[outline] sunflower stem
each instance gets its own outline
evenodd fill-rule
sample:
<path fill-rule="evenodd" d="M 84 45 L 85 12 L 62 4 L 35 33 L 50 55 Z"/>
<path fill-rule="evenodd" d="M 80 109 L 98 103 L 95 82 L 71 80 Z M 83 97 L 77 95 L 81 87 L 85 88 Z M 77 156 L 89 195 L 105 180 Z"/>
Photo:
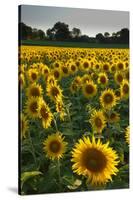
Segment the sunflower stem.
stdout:
<path fill-rule="evenodd" d="M 35 153 L 35 151 L 32 140 L 30 133 L 29 134 L 29 138 L 32 151 L 33 158 L 34 158 L 35 164 L 37 167 L 37 161 Z"/>
<path fill-rule="evenodd" d="M 53 119 L 56 131 L 57 132 L 58 132 L 58 128 L 55 117 L 54 119 Z"/>
<path fill-rule="evenodd" d="M 60 160 L 58 158 L 57 163 L 58 172 L 59 184 L 59 189 L 61 192 L 62 187 L 61 189 L 61 180 L 60 167 Z"/>

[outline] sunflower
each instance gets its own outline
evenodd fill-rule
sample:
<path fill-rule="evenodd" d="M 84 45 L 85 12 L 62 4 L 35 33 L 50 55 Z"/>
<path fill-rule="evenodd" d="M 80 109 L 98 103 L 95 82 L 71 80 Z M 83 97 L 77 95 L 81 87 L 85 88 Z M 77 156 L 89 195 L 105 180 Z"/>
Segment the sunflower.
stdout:
<path fill-rule="evenodd" d="M 104 72 L 109 72 L 110 68 L 108 63 L 104 63 L 102 67 L 102 68 Z"/>
<path fill-rule="evenodd" d="M 43 129 L 44 128 L 49 128 L 51 126 L 52 118 L 53 120 L 53 115 L 50 110 L 50 109 L 46 103 L 42 98 L 39 102 L 38 110 L 38 114 L 39 116 L 42 120 Z"/>
<path fill-rule="evenodd" d="M 102 132 L 106 125 L 106 120 L 104 114 L 101 110 L 98 111 L 94 110 L 91 115 L 89 122 L 91 123 L 93 131 L 97 133 L 102 133 Z"/>
<path fill-rule="evenodd" d="M 57 61 L 53 63 L 53 67 L 55 68 L 59 68 L 61 65 L 61 63 Z"/>
<path fill-rule="evenodd" d="M 117 98 L 117 100 L 120 100 L 121 98 L 121 93 L 120 89 L 116 89 L 118 90 L 115 90 L 115 94 Z"/>
<path fill-rule="evenodd" d="M 43 90 L 41 86 L 41 85 L 34 83 L 30 85 L 27 89 L 27 95 L 29 98 L 33 96 L 34 97 L 41 97 Z"/>
<path fill-rule="evenodd" d="M 50 72 L 50 70 L 47 65 L 44 65 L 42 68 L 41 72 L 45 79 L 47 78 Z"/>
<path fill-rule="evenodd" d="M 98 77 L 98 84 L 100 84 L 102 86 L 106 86 L 108 82 L 108 78 L 106 74 L 107 73 L 100 73 Z"/>
<path fill-rule="evenodd" d="M 73 62 L 69 64 L 70 73 L 72 74 L 76 73 L 78 69 L 75 63 Z"/>
<path fill-rule="evenodd" d="M 66 115 L 64 107 L 64 103 L 63 103 L 62 99 L 57 99 L 56 104 L 56 112 L 58 112 L 60 116 L 60 120 L 64 121 L 64 119 Z"/>
<path fill-rule="evenodd" d="M 130 127 L 128 126 L 125 131 L 125 139 L 127 144 L 129 145 L 130 143 Z"/>
<path fill-rule="evenodd" d="M 20 127 L 21 139 L 24 138 L 26 138 L 26 134 L 29 127 L 28 123 L 29 125 L 29 123 L 26 116 L 22 113 L 20 115 Z"/>
<path fill-rule="evenodd" d="M 107 89 L 103 91 L 100 97 L 100 102 L 102 106 L 104 109 L 108 109 L 108 110 L 115 106 L 116 104 L 117 98 L 113 90 L 111 89 Z"/>
<path fill-rule="evenodd" d="M 56 68 L 52 70 L 52 73 L 54 77 L 56 80 L 60 80 L 61 78 L 61 72 L 60 68 Z"/>
<path fill-rule="evenodd" d="M 28 79 L 32 82 L 33 82 L 37 81 L 39 77 L 39 73 L 37 69 L 36 68 L 32 68 L 28 70 Z"/>
<path fill-rule="evenodd" d="M 47 138 L 43 143 L 44 147 L 43 148 L 44 152 L 46 152 L 46 156 L 51 159 L 54 160 L 54 159 L 58 159 L 62 158 L 63 154 L 65 153 L 67 144 L 64 140 L 64 138 L 61 133 L 58 132 L 54 134 L 48 136 Z"/>
<path fill-rule="evenodd" d="M 25 111 L 30 118 L 38 118 L 38 107 L 40 99 L 39 97 L 30 97 L 27 102 L 26 106 Z"/>
<path fill-rule="evenodd" d="M 115 73 L 116 71 L 116 64 L 112 64 L 114 65 L 111 65 L 110 70 L 111 73 Z"/>
<path fill-rule="evenodd" d="M 88 60 L 87 59 L 83 59 L 82 64 L 82 70 L 84 71 L 88 71 L 90 67 L 90 64 Z"/>
<path fill-rule="evenodd" d="M 122 83 L 123 79 L 124 78 L 122 73 L 120 72 L 116 72 L 114 76 L 115 82 L 119 85 Z"/>
<path fill-rule="evenodd" d="M 91 78 L 89 74 L 85 74 L 83 75 L 81 81 L 82 79 L 82 84 L 84 84 L 92 80 L 91 79 Z"/>
<path fill-rule="evenodd" d="M 48 85 L 51 84 L 57 84 L 57 80 L 55 79 L 54 75 L 52 75 L 50 74 L 46 79 L 46 81 Z"/>
<path fill-rule="evenodd" d="M 124 63 L 120 62 L 118 62 L 117 65 L 117 70 L 119 71 L 123 71 L 125 68 Z"/>
<path fill-rule="evenodd" d="M 120 84 L 121 97 L 124 98 L 128 98 L 129 96 L 129 82 L 128 81 L 124 79 L 121 85 Z"/>
<path fill-rule="evenodd" d="M 54 101 L 55 101 L 59 98 L 63 99 L 62 98 L 62 91 L 59 86 L 59 84 L 58 86 L 55 82 L 55 84 L 48 84 L 46 89 L 47 93 L 48 96 Z"/>
<path fill-rule="evenodd" d="M 109 113 L 104 114 L 106 115 L 106 120 L 110 123 L 115 123 L 119 121 L 120 119 L 120 114 L 115 111 L 112 111 L 112 112 L 108 114 Z"/>
<path fill-rule="evenodd" d="M 90 80 L 91 81 L 89 81 L 85 84 L 83 85 L 82 90 L 85 97 L 89 98 L 95 96 L 97 92 L 97 86 L 98 85 L 94 84 L 94 82 Z"/>
<path fill-rule="evenodd" d="M 72 157 L 71 161 L 75 163 L 72 166 L 72 170 L 79 175 L 81 175 L 85 176 L 92 186 L 93 185 L 100 185 L 105 184 L 109 181 L 112 181 L 112 175 L 116 175 L 118 171 L 117 166 L 119 162 L 117 153 L 110 147 L 109 146 L 109 142 L 103 145 L 99 138 L 97 142 L 93 136 L 92 141 L 91 141 L 89 137 L 84 137 L 83 139 L 79 139 L 72 151 Z"/>
<path fill-rule="evenodd" d="M 73 83 L 75 83 L 79 88 L 81 85 L 81 77 L 80 76 L 76 76 L 73 81 Z"/>
<path fill-rule="evenodd" d="M 70 71 L 68 66 L 62 65 L 61 68 L 61 72 L 63 73 L 61 73 L 63 77 L 67 77 L 69 75 Z"/>

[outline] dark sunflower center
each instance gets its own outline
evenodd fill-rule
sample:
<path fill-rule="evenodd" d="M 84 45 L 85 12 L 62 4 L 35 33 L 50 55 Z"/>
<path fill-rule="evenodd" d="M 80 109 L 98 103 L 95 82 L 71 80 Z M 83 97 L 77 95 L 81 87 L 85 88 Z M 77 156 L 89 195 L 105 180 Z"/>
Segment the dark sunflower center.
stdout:
<path fill-rule="evenodd" d="M 116 69 L 113 65 L 111 69 L 113 71 L 115 71 Z"/>
<path fill-rule="evenodd" d="M 106 94 L 104 97 L 104 102 L 108 104 L 111 103 L 112 103 L 113 99 L 113 96 L 110 94 Z"/>
<path fill-rule="evenodd" d="M 86 86 L 86 91 L 88 94 L 92 94 L 94 92 L 94 88 L 93 85 L 89 85 L 91 84 L 87 85 Z"/>
<path fill-rule="evenodd" d="M 99 69 L 99 65 L 94 66 L 97 68 L 95 69 Z"/>
<path fill-rule="evenodd" d="M 36 96 L 34 97 L 39 96 L 40 96 L 40 92 L 38 88 L 37 87 L 33 87 L 35 88 L 32 88 L 30 92 L 31 94 L 31 96 Z"/>
<path fill-rule="evenodd" d="M 98 128 L 102 126 L 102 121 L 98 116 L 95 120 L 95 124 Z"/>
<path fill-rule="evenodd" d="M 37 113 L 37 102 L 32 102 L 30 105 L 30 109 L 32 113 Z"/>
<path fill-rule="evenodd" d="M 59 90 L 55 87 L 53 87 L 51 93 L 52 91 L 52 96 L 57 97 L 58 94 L 59 96 Z"/>
<path fill-rule="evenodd" d="M 44 74 L 48 74 L 48 70 L 46 68 L 44 71 Z"/>
<path fill-rule="evenodd" d="M 106 77 L 105 76 L 101 76 L 100 78 L 100 82 L 104 84 L 106 83 Z"/>
<path fill-rule="evenodd" d="M 59 73 L 60 72 L 56 71 L 54 73 L 55 78 L 59 78 Z"/>
<path fill-rule="evenodd" d="M 108 65 L 104 65 L 103 68 L 105 71 L 108 71 L 109 67 Z"/>
<path fill-rule="evenodd" d="M 50 144 L 50 148 L 49 146 L 50 150 L 54 153 L 58 153 L 60 151 L 61 147 L 61 145 L 59 141 L 52 141 Z"/>
<path fill-rule="evenodd" d="M 120 91 L 116 91 L 115 94 L 117 97 L 120 97 L 121 95 Z"/>
<path fill-rule="evenodd" d="M 40 110 L 40 113 L 43 119 L 47 120 L 49 116 L 47 109 L 44 107 L 43 106 Z"/>
<path fill-rule="evenodd" d="M 68 69 L 65 67 L 64 66 L 63 71 L 66 75 L 68 73 Z"/>
<path fill-rule="evenodd" d="M 36 80 L 37 76 L 37 74 L 36 73 L 32 73 L 32 79 L 35 80 Z"/>
<path fill-rule="evenodd" d="M 80 63 L 81 62 L 76 62 L 77 67 L 79 67 Z"/>
<path fill-rule="evenodd" d="M 129 93 L 129 87 L 126 83 L 123 87 L 123 91 L 126 95 L 127 94 Z"/>
<path fill-rule="evenodd" d="M 105 156 L 101 151 L 94 148 L 90 148 L 92 149 L 87 149 L 83 154 L 83 163 L 86 168 L 91 171 L 97 173 L 97 172 L 101 172 L 106 167 L 107 161 L 107 160 Z"/>
<path fill-rule="evenodd" d="M 57 63 L 55 63 L 55 67 L 57 67 L 58 69 L 59 65 L 58 63 Z"/>
<path fill-rule="evenodd" d="M 117 77 L 118 82 L 120 82 L 120 84 L 123 80 L 123 76 L 119 74 Z"/>
<path fill-rule="evenodd" d="M 112 120 L 116 118 L 116 114 L 115 113 L 111 113 L 110 118 L 111 120 L 112 118 Z"/>
<path fill-rule="evenodd" d="M 84 62 L 83 66 L 85 67 L 83 68 L 88 68 L 89 66 L 88 62 Z"/>
<path fill-rule="evenodd" d="M 122 70 L 123 68 L 123 63 L 119 63 L 118 65 L 118 69 Z"/>
<path fill-rule="evenodd" d="M 74 72 L 76 68 L 73 64 L 71 67 L 72 72 L 73 70 Z"/>

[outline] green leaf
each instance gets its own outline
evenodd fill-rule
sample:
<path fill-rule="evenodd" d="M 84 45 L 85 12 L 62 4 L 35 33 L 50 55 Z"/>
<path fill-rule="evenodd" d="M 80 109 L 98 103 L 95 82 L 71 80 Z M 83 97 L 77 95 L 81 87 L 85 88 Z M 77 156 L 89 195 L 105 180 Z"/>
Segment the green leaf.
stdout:
<path fill-rule="evenodd" d="M 21 174 L 21 187 L 23 187 L 23 184 L 29 179 L 36 176 L 41 175 L 43 174 L 39 171 L 31 171 L 29 172 L 25 172 Z"/>
<path fill-rule="evenodd" d="M 78 179 L 76 179 L 73 184 L 74 185 L 70 185 L 66 186 L 71 190 L 74 190 L 78 188 L 82 183 L 82 181 Z"/>

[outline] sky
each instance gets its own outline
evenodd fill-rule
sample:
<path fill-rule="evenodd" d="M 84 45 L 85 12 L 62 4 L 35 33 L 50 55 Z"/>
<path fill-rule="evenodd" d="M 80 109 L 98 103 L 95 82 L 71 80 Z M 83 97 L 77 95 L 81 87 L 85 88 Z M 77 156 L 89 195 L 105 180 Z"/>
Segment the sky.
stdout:
<path fill-rule="evenodd" d="M 52 28 L 55 23 L 59 21 L 64 22 L 69 25 L 69 30 L 72 30 L 73 27 L 80 28 L 82 34 L 85 34 L 91 37 L 96 37 L 94 36 L 98 33 L 102 33 L 107 32 L 111 33 L 119 31 L 123 28 L 129 28 L 129 12 L 125 11 L 116 11 L 98 10 L 88 9 L 70 8 L 56 7 L 38 6 L 26 5 L 22 5 L 21 10 L 21 22 L 23 22 L 27 25 L 31 26 L 33 28 L 41 29 L 46 32 L 47 28 Z"/>

